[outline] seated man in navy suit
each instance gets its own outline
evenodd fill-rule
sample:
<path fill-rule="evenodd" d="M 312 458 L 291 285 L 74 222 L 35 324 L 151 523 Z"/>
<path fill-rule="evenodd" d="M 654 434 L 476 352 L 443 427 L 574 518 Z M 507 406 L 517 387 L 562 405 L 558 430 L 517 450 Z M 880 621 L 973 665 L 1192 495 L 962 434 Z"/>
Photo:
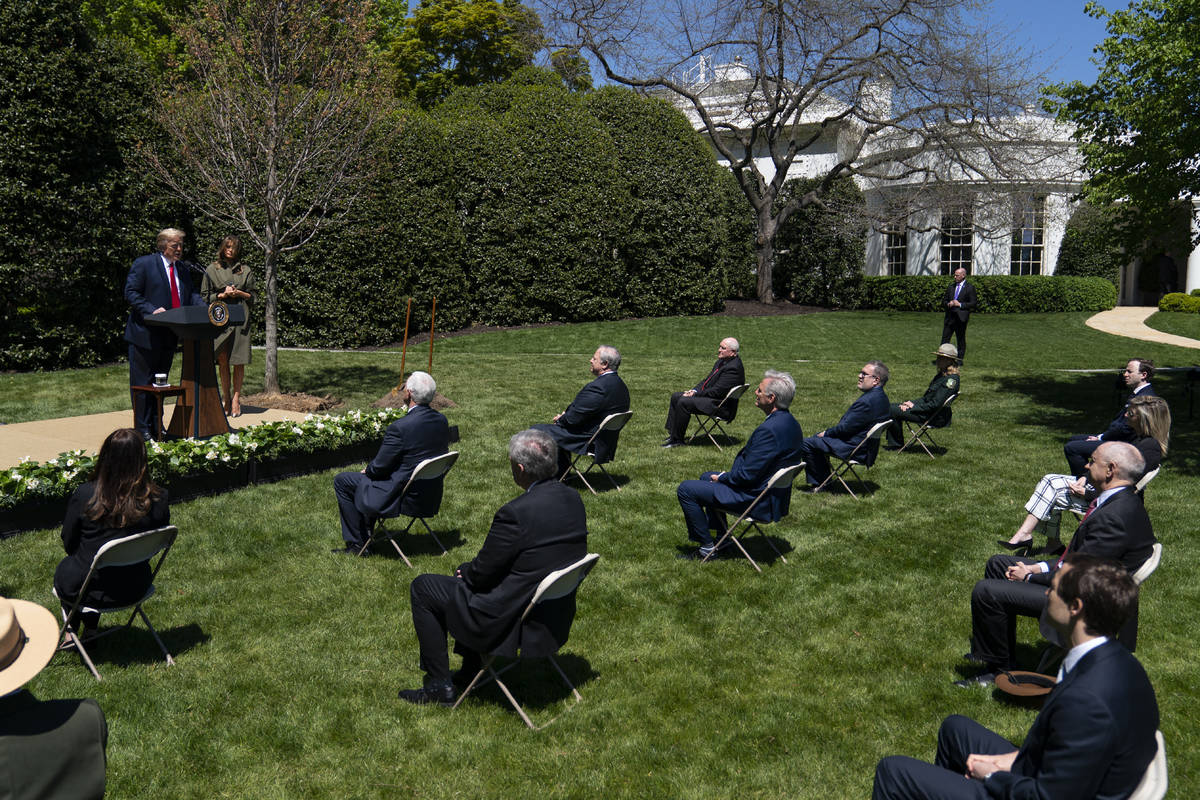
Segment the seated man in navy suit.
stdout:
<path fill-rule="evenodd" d="M 1064 445 L 1064 454 L 1067 458 L 1070 475 L 1077 477 L 1083 475 L 1088 458 L 1102 442 L 1118 441 L 1131 442 L 1137 438 L 1126 420 L 1126 414 L 1133 399 L 1138 396 L 1156 395 L 1151 382 L 1154 372 L 1153 362 L 1145 359 L 1130 359 L 1123 372 L 1124 382 L 1131 392 L 1125 404 L 1103 433 L 1092 435 L 1083 434 L 1072 436 Z"/>
<path fill-rule="evenodd" d="M 607 415 L 628 411 L 630 407 L 630 397 L 626 385 L 617 373 L 621 362 L 620 352 L 614 347 L 601 344 L 589 361 L 591 373 L 596 377 L 582 388 L 567 409 L 554 417 L 552 423 L 536 425 L 532 428 L 546 432 L 555 442 L 558 449 L 558 476 L 565 474 L 571 463 L 570 452 L 581 453 Z M 597 461 L 603 463 L 611 460 L 615 454 L 618 434 L 610 433 L 597 438 L 595 448 Z"/>
<path fill-rule="evenodd" d="M 727 472 L 705 472 L 700 479 L 683 481 L 677 489 L 677 496 L 685 518 L 689 539 L 700 544 L 699 549 L 680 554 L 679 558 L 702 560 L 713 553 L 716 541 L 709 531 L 714 530 L 723 535 L 726 529 L 725 512 L 741 514 L 765 488 L 773 474 L 782 468 L 801 462 L 799 449 L 803 436 L 801 428 L 788 409 L 795 393 L 795 382 L 789 374 L 768 369 L 755 392 L 755 404 L 767 417 L 753 432 Z M 789 487 L 774 489 L 770 497 L 764 499 L 771 519 L 777 519 L 787 513 L 791 491 Z"/>
<path fill-rule="evenodd" d="M 410 584 L 411 612 L 425 678 L 421 689 L 400 690 L 400 699 L 417 704 L 453 705 L 456 698 L 455 683 L 464 688 L 478 671 L 485 653 L 515 654 L 518 635 L 521 648 L 540 649 L 565 642 L 575 611 L 574 594 L 544 604 L 520 626 L 515 625 L 541 582 L 549 573 L 578 561 L 587 554 L 587 524 L 585 507 L 577 492 L 554 479 L 558 448 L 545 432 L 533 428 L 513 435 L 507 447 L 512 477 L 523 493 L 497 510 L 480 551 L 473 560 L 460 566 L 453 575 L 421 574 Z M 447 649 L 447 632 L 456 639 L 455 651 L 464 657 L 459 672 L 451 674 Z"/>
<path fill-rule="evenodd" d="M 829 452 L 845 459 L 860 444 L 872 426 L 878 422 L 890 420 L 890 403 L 883 389 L 888 380 L 889 370 L 881 361 L 870 361 L 862 368 L 858 376 L 857 387 L 862 394 L 855 400 L 836 425 L 804 439 L 801 448 L 802 458 L 806 463 L 807 484 L 815 487 L 823 483 L 830 474 Z M 872 464 L 878 450 L 878 439 L 867 445 L 861 454 L 863 463 Z"/>
<path fill-rule="evenodd" d="M 972 719 L 956 715 L 946 718 L 939 732 L 935 765 L 899 755 L 885 758 L 876 767 L 873 800 L 933 800 L 1005 798 L 1128 798 L 1158 750 L 1155 735 L 1159 722 L 1155 693 L 1142 666 L 1121 644 L 1113 640 L 1136 605 L 1138 590 L 1123 565 L 1082 553 L 1069 555 L 1046 592 L 1048 618 L 1070 646 L 1057 681 L 1019 749 Z"/>
<path fill-rule="evenodd" d="M 378 517 L 395 513 L 395 503 L 419 462 L 448 453 L 449 427 L 444 416 L 428 406 L 436 394 L 436 383 L 428 373 L 418 371 L 412 373 L 405 384 L 403 401 L 409 407 L 406 415 L 389 425 L 377 455 L 361 472 L 342 472 L 335 477 L 334 486 L 340 514 L 344 547 L 333 549 L 335 553 L 357 555 L 369 538 L 372 526 Z M 443 477 L 418 481 L 404 498 L 398 512 L 411 516 L 431 516 L 437 512 L 441 502 Z"/>
<path fill-rule="evenodd" d="M 185 305 L 204 305 L 203 297 L 194 290 L 189 268 L 181 261 L 184 232 L 173 228 L 166 228 L 157 235 L 156 244 L 159 252 L 137 258 L 133 263 L 126 280 L 124 295 L 130 307 L 124 338 L 128 344 L 130 386 L 151 384 L 155 373 L 169 373 L 177 343 L 177 337 L 166 327 L 145 325 L 146 317 Z M 161 420 L 156 419 L 157 406 L 154 399 L 144 394 L 134 396 L 130 394 L 134 405 L 135 427 L 144 439 L 156 438 Z"/>

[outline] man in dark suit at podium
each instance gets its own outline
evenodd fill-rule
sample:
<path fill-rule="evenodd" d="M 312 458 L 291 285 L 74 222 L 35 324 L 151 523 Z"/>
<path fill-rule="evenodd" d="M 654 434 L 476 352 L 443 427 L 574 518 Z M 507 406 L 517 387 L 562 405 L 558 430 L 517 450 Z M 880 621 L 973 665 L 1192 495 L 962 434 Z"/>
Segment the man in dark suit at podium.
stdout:
<path fill-rule="evenodd" d="M 449 428 L 446 418 L 428 405 L 436 395 L 436 383 L 428 373 L 418 371 L 411 374 L 405 384 L 404 398 L 408 413 L 388 427 L 377 455 L 361 472 L 342 472 L 335 477 L 334 488 L 338 503 L 344 546 L 332 552 L 357 556 L 369 538 L 376 518 L 392 513 L 397 498 L 420 462 L 448 453 Z M 415 482 L 398 510 L 405 515 L 431 516 L 437 512 L 442 498 L 443 477 Z"/>
<path fill-rule="evenodd" d="M 186 305 L 204 305 L 203 298 L 195 291 L 189 269 L 180 262 L 184 232 L 169 227 L 159 232 L 156 242 L 159 252 L 136 258 L 125 281 L 124 296 L 131 306 L 124 337 L 128 344 L 130 386 L 151 384 L 155 373 L 169 373 L 177 343 L 177 337 L 167 327 L 146 325 L 145 320 L 149 316 Z M 157 436 L 162 421 L 156 418 L 157 407 L 153 398 L 145 395 L 134 395 L 131 390 L 131 398 L 134 408 L 136 428 L 146 441 Z"/>

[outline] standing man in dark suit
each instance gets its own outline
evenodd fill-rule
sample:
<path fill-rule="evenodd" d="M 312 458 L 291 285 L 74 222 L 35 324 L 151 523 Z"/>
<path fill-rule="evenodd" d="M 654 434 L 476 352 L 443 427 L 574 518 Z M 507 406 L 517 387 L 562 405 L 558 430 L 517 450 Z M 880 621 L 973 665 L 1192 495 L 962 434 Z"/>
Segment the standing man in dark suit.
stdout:
<path fill-rule="evenodd" d="M 460 566 L 453 575 L 422 574 L 410 583 L 411 612 L 420 652 L 420 665 L 425 675 L 422 689 L 401 690 L 398 697 L 410 703 L 452 705 L 456 699 L 455 679 L 464 687 L 479 670 L 483 656 L 511 638 L 510 631 L 545 576 L 587 555 L 586 510 L 577 492 L 554 479 L 557 456 L 555 442 L 541 430 L 529 429 L 512 436 L 508 448 L 512 477 L 524 492 L 496 512 L 483 546 L 473 560 Z M 525 622 L 521 646 L 537 647 L 541 636 L 564 642 L 574 614 L 574 595 L 546 604 L 551 607 L 534 622 Z M 447 632 L 456 638 L 456 651 L 464 657 L 461 670 L 451 676 L 446 640 Z"/>
<path fill-rule="evenodd" d="M 1155 541 L 1151 523 L 1140 498 L 1133 488 L 1144 472 L 1144 459 L 1132 444 L 1111 441 L 1097 448 L 1088 465 L 1089 483 L 1099 492 L 1067 547 L 1067 553 L 1082 553 L 1116 560 L 1133 574 L 1150 555 Z M 971 598 L 972 622 L 971 650 L 966 659 L 985 667 L 981 675 L 954 682 L 963 688 L 994 683 L 996 672 L 1014 667 L 1016 615 L 1039 617 L 1045 607 L 1045 590 L 1064 561 L 1038 562 L 1033 559 L 1006 555 L 995 555 L 987 562 L 984 579 L 976 583 Z M 1122 639 L 1131 646 L 1136 640 L 1136 616 L 1132 616 L 1132 630 L 1122 631 Z"/>
<path fill-rule="evenodd" d="M 991 798 L 1127 798 L 1137 786 L 1156 753 L 1159 716 L 1154 691 L 1141 664 L 1114 638 L 1136 606 L 1138 589 L 1124 568 L 1108 560 L 1073 553 L 1056 573 L 1046 595 L 1047 617 L 1070 647 L 1055 685 L 1019 749 L 1015 749 L 1007 740 L 965 716 L 948 716 L 939 733 L 935 765 L 902 756 L 885 757 L 876 767 L 873 800 L 987 800 Z"/>
<path fill-rule="evenodd" d="M 954 271 L 954 283 L 947 288 L 943 300 L 945 311 L 941 344 L 949 343 L 952 335 L 956 338 L 958 350 L 958 365 L 962 366 L 966 351 L 966 330 L 971 312 L 977 308 L 978 303 L 975 288 L 966 281 L 967 273 L 965 268 L 960 267 Z"/>
<path fill-rule="evenodd" d="M 135 258 L 126 280 L 123 296 L 131 306 L 124 337 L 127 343 L 131 386 L 150 384 L 155 373 L 169 373 L 178 339 L 169 329 L 161 326 L 148 326 L 144 323 L 147 317 L 184 305 L 204 305 L 203 298 L 194 290 L 190 270 L 181 261 L 184 232 L 168 227 L 159 232 L 156 241 L 159 252 Z M 161 420 L 155 419 L 157 405 L 153 399 L 143 394 L 135 397 L 131 391 L 136 430 L 147 440 L 157 436 Z"/>
<path fill-rule="evenodd" d="M 59 641 L 59 629 L 54 614 L 39 605 L 25 601 L 0 598 L 0 707 L 0 796 L 7 798 L 69 798 L 81 800 L 99 800 L 105 794 L 107 729 L 104 714 L 94 699 L 40 701 L 21 687 L 39 673 L 53 657 Z"/>
<path fill-rule="evenodd" d="M 711 530 L 723 535 L 726 529 L 725 512 L 741 514 L 762 491 L 777 470 L 801 462 L 800 445 L 803 438 L 801 427 L 788 410 L 795 393 L 795 382 L 789 374 L 768 369 L 755 392 L 756 406 L 766 414 L 766 419 L 756 428 L 728 471 L 703 473 L 700 479 L 683 481 L 676 490 L 686 523 L 689 539 L 701 545 L 697 550 L 681 554 L 680 559 L 703 560 L 713 553 L 715 545 Z M 767 500 L 770 517 L 775 520 L 787 513 L 791 491 L 790 487 L 774 489 Z"/>
<path fill-rule="evenodd" d="M 1133 442 L 1137 437 L 1126 421 L 1126 414 L 1133 399 L 1139 396 L 1154 396 L 1155 392 L 1151 382 L 1154 372 L 1154 362 L 1144 359 L 1132 359 L 1127 362 L 1122 375 L 1126 385 L 1132 391 L 1124 405 L 1104 432 L 1093 435 L 1074 435 L 1064 445 L 1064 454 L 1067 458 L 1070 475 L 1077 477 L 1082 475 L 1088 458 L 1102 442 L 1111 441 Z"/>
<path fill-rule="evenodd" d="M 672 393 L 665 427 L 669 435 L 662 446 L 668 448 L 682 445 L 693 413 L 712 414 L 731 389 L 745 383 L 744 369 L 739 354 L 739 342 L 731 337 L 721 340 L 718 350 L 718 358 L 712 370 L 706 378 L 688 391 Z M 731 405 L 722 409 L 722 418 L 726 421 L 731 421 L 736 417 L 737 401 L 733 401 Z"/>
<path fill-rule="evenodd" d="M 872 426 L 879 422 L 890 419 L 890 403 L 883 389 L 888 380 L 889 370 L 881 361 L 870 361 L 860 370 L 856 386 L 862 394 L 855 400 L 836 425 L 804 439 L 801 448 L 802 459 L 806 462 L 807 483 L 813 487 L 821 485 L 830 474 L 829 452 L 845 458 L 860 444 Z M 878 439 L 868 444 L 862 454 L 864 463 L 872 464 L 878 451 Z"/>
<path fill-rule="evenodd" d="M 436 384 L 429 374 L 418 371 L 412 373 L 405 384 L 403 401 L 409 407 L 406 415 L 389 425 L 377 455 L 361 472 L 341 472 L 335 478 L 334 483 L 345 546 L 332 551 L 339 554 L 358 555 L 369 538 L 374 521 L 379 517 L 397 512 L 394 504 L 420 461 L 448 453 L 449 427 L 444 416 L 429 406 L 436 393 Z M 433 479 L 417 481 L 405 498 L 398 512 L 412 516 L 432 516 L 439 508 L 442 496 L 443 476 Z"/>
<path fill-rule="evenodd" d="M 567 409 L 554 417 L 552 424 L 540 424 L 533 427 L 546 433 L 554 440 L 558 448 L 559 477 L 567 472 L 571 460 L 569 452 L 580 453 L 606 417 L 611 414 L 629 410 L 630 397 L 626 385 L 617 373 L 621 360 L 620 353 L 614 346 L 600 345 L 589 362 L 591 373 L 596 377 L 581 389 Z M 595 453 L 598 461 L 607 462 L 614 456 L 618 438 L 616 433 L 597 437 Z"/>

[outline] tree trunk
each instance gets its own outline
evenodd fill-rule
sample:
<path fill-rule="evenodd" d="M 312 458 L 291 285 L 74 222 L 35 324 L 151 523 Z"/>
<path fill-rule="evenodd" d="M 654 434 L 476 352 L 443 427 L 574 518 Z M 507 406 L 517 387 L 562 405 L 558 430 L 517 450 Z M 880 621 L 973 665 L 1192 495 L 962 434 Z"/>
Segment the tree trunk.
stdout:
<path fill-rule="evenodd" d="M 277 263 L 278 253 L 277 244 L 273 236 L 269 235 L 264 260 L 265 297 L 264 308 L 265 334 L 265 361 L 264 392 L 268 394 L 281 394 L 278 377 L 277 277 Z"/>
<path fill-rule="evenodd" d="M 777 220 L 771 216 L 771 205 L 768 201 L 756 214 L 756 239 L 755 243 L 757 278 L 756 294 L 759 302 L 770 303 L 774 301 L 775 297 L 773 286 L 773 272 L 775 264 L 775 253 L 774 242 L 777 226 Z"/>

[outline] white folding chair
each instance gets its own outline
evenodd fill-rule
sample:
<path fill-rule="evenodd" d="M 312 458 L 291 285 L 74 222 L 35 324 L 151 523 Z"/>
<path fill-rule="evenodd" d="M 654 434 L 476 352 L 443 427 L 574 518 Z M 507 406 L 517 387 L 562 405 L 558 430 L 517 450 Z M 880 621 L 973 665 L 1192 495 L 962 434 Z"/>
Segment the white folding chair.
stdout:
<path fill-rule="evenodd" d="M 944 410 L 948 409 L 960 393 L 956 392 L 948 396 L 938 411 L 931 415 L 917 428 L 910 420 L 904 420 L 906 430 L 910 437 L 906 442 L 897 452 L 902 452 L 915 443 L 919 445 L 931 458 L 935 458 L 930 448 L 926 443 L 934 447 L 939 447 L 932 434 L 932 429 L 936 427 L 945 427 L 945 425 L 935 426 L 931 424 Z"/>
<path fill-rule="evenodd" d="M 416 482 L 433 479 L 444 476 L 455 463 L 459 455 L 459 451 L 450 451 L 442 455 L 421 461 L 414 470 L 395 503 L 396 513 L 382 516 L 376 519 L 370 536 L 359 551 L 360 557 L 376 542 L 383 540 L 389 541 L 406 564 L 412 569 L 411 563 L 398 544 L 395 537 L 408 533 L 415 522 L 420 521 L 445 555 L 448 551 L 430 527 L 423 516 L 413 516 L 406 527 L 401 531 L 391 532 L 384 526 L 383 520 L 405 515 L 401 511 L 404 499 Z"/>
<path fill-rule="evenodd" d="M 453 708 L 457 709 L 474 689 L 494 680 L 507 699 L 530 729 L 538 730 L 550 724 L 554 719 L 548 720 L 540 726 L 535 726 L 500 676 L 519 663 L 524 658 L 544 657 L 551 663 L 573 695 L 576 703 L 583 699 L 554 658 L 555 651 L 530 655 L 519 653 L 517 658 L 498 670 L 493 667 L 499 654 L 490 653 L 477 673 L 455 702 Z M 520 627 L 539 604 L 568 596 L 575 591 L 599 559 L 599 554 L 590 553 L 582 559 L 561 569 L 549 573 L 539 584 L 533 596 L 514 627 Z"/>
<path fill-rule="evenodd" d="M 731 388 L 724 398 L 717 405 L 711 413 L 706 414 L 697 412 L 693 415 L 697 422 L 697 431 L 686 440 L 688 444 L 705 434 L 713 444 L 717 446 L 719 451 L 723 449 L 713 434 L 717 433 L 726 438 L 730 438 L 721 424 L 732 420 L 721 416 L 737 403 L 745 392 L 749 389 L 749 384 L 744 384 Z"/>
<path fill-rule="evenodd" d="M 595 453 L 595 444 L 598 437 L 604 433 L 618 434 L 632 416 L 632 410 L 607 415 L 597 429 L 595 433 L 591 436 L 582 452 L 573 454 L 569 467 L 564 473 L 560 480 L 565 481 L 573 471 L 594 495 L 598 494 L 586 478 L 586 474 L 594 468 L 598 468 L 609 480 L 612 485 L 620 492 L 620 487 L 599 461 Z M 578 467 L 579 460 L 586 457 L 592 462 L 581 472 Z"/>
<path fill-rule="evenodd" d="M 831 462 L 833 458 L 837 458 L 841 463 L 831 469 L 830 475 L 819 485 L 812 492 L 821 492 L 835 478 L 853 498 L 858 499 L 843 476 L 849 472 L 862 487 L 865 483 L 854 467 L 861 467 L 865 470 L 870 469 L 875 459 L 866 462 L 864 452 L 871 441 L 877 441 L 892 420 L 888 419 L 874 424 L 860 442 L 846 458 L 842 459 L 834 454 L 830 454 Z M 876 448 L 876 459 L 878 455 L 878 448 Z"/>
<path fill-rule="evenodd" d="M 765 520 L 753 518 L 752 513 L 762 500 L 775 488 L 790 488 L 796 476 L 805 466 L 805 462 L 782 468 L 774 473 L 764 489 L 718 540 L 714 549 L 703 561 L 707 561 L 717 554 L 725 544 L 726 540 L 731 540 L 738 549 L 758 572 L 763 572 L 759 566 L 746 550 L 734 532 L 742 525 L 743 536 L 747 535 L 752 529 L 758 532 L 777 554 L 783 563 L 787 563 L 786 557 L 765 534 L 761 526 L 778 522 L 784 515 L 776 519 Z"/>
<path fill-rule="evenodd" d="M 136 617 L 140 617 L 162 651 L 168 665 L 174 665 L 173 659 L 143 610 L 143 604 L 155 594 L 153 582 L 177 536 L 177 528 L 172 525 L 111 540 L 101 547 L 94 557 L 79 593 L 66 614 L 59 649 L 64 650 L 74 647 L 97 681 L 102 679 L 84 645 L 109 634 L 129 628 Z M 82 604 L 92 582 L 99 570 L 107 567 L 126 566 L 150 561 L 156 555 L 160 555 L 152 568 L 150 585 L 142 597 L 135 602 L 111 606 L 89 606 Z M 101 614 L 125 610 L 134 608 L 126 624 L 98 632 L 84 639 L 76 631 L 83 614 Z"/>
<path fill-rule="evenodd" d="M 1155 734 L 1156 744 L 1156 753 L 1139 783 L 1127 800 L 1161 800 L 1166 796 L 1168 788 L 1168 778 L 1164 738 L 1162 733 L 1159 729 Z"/>

